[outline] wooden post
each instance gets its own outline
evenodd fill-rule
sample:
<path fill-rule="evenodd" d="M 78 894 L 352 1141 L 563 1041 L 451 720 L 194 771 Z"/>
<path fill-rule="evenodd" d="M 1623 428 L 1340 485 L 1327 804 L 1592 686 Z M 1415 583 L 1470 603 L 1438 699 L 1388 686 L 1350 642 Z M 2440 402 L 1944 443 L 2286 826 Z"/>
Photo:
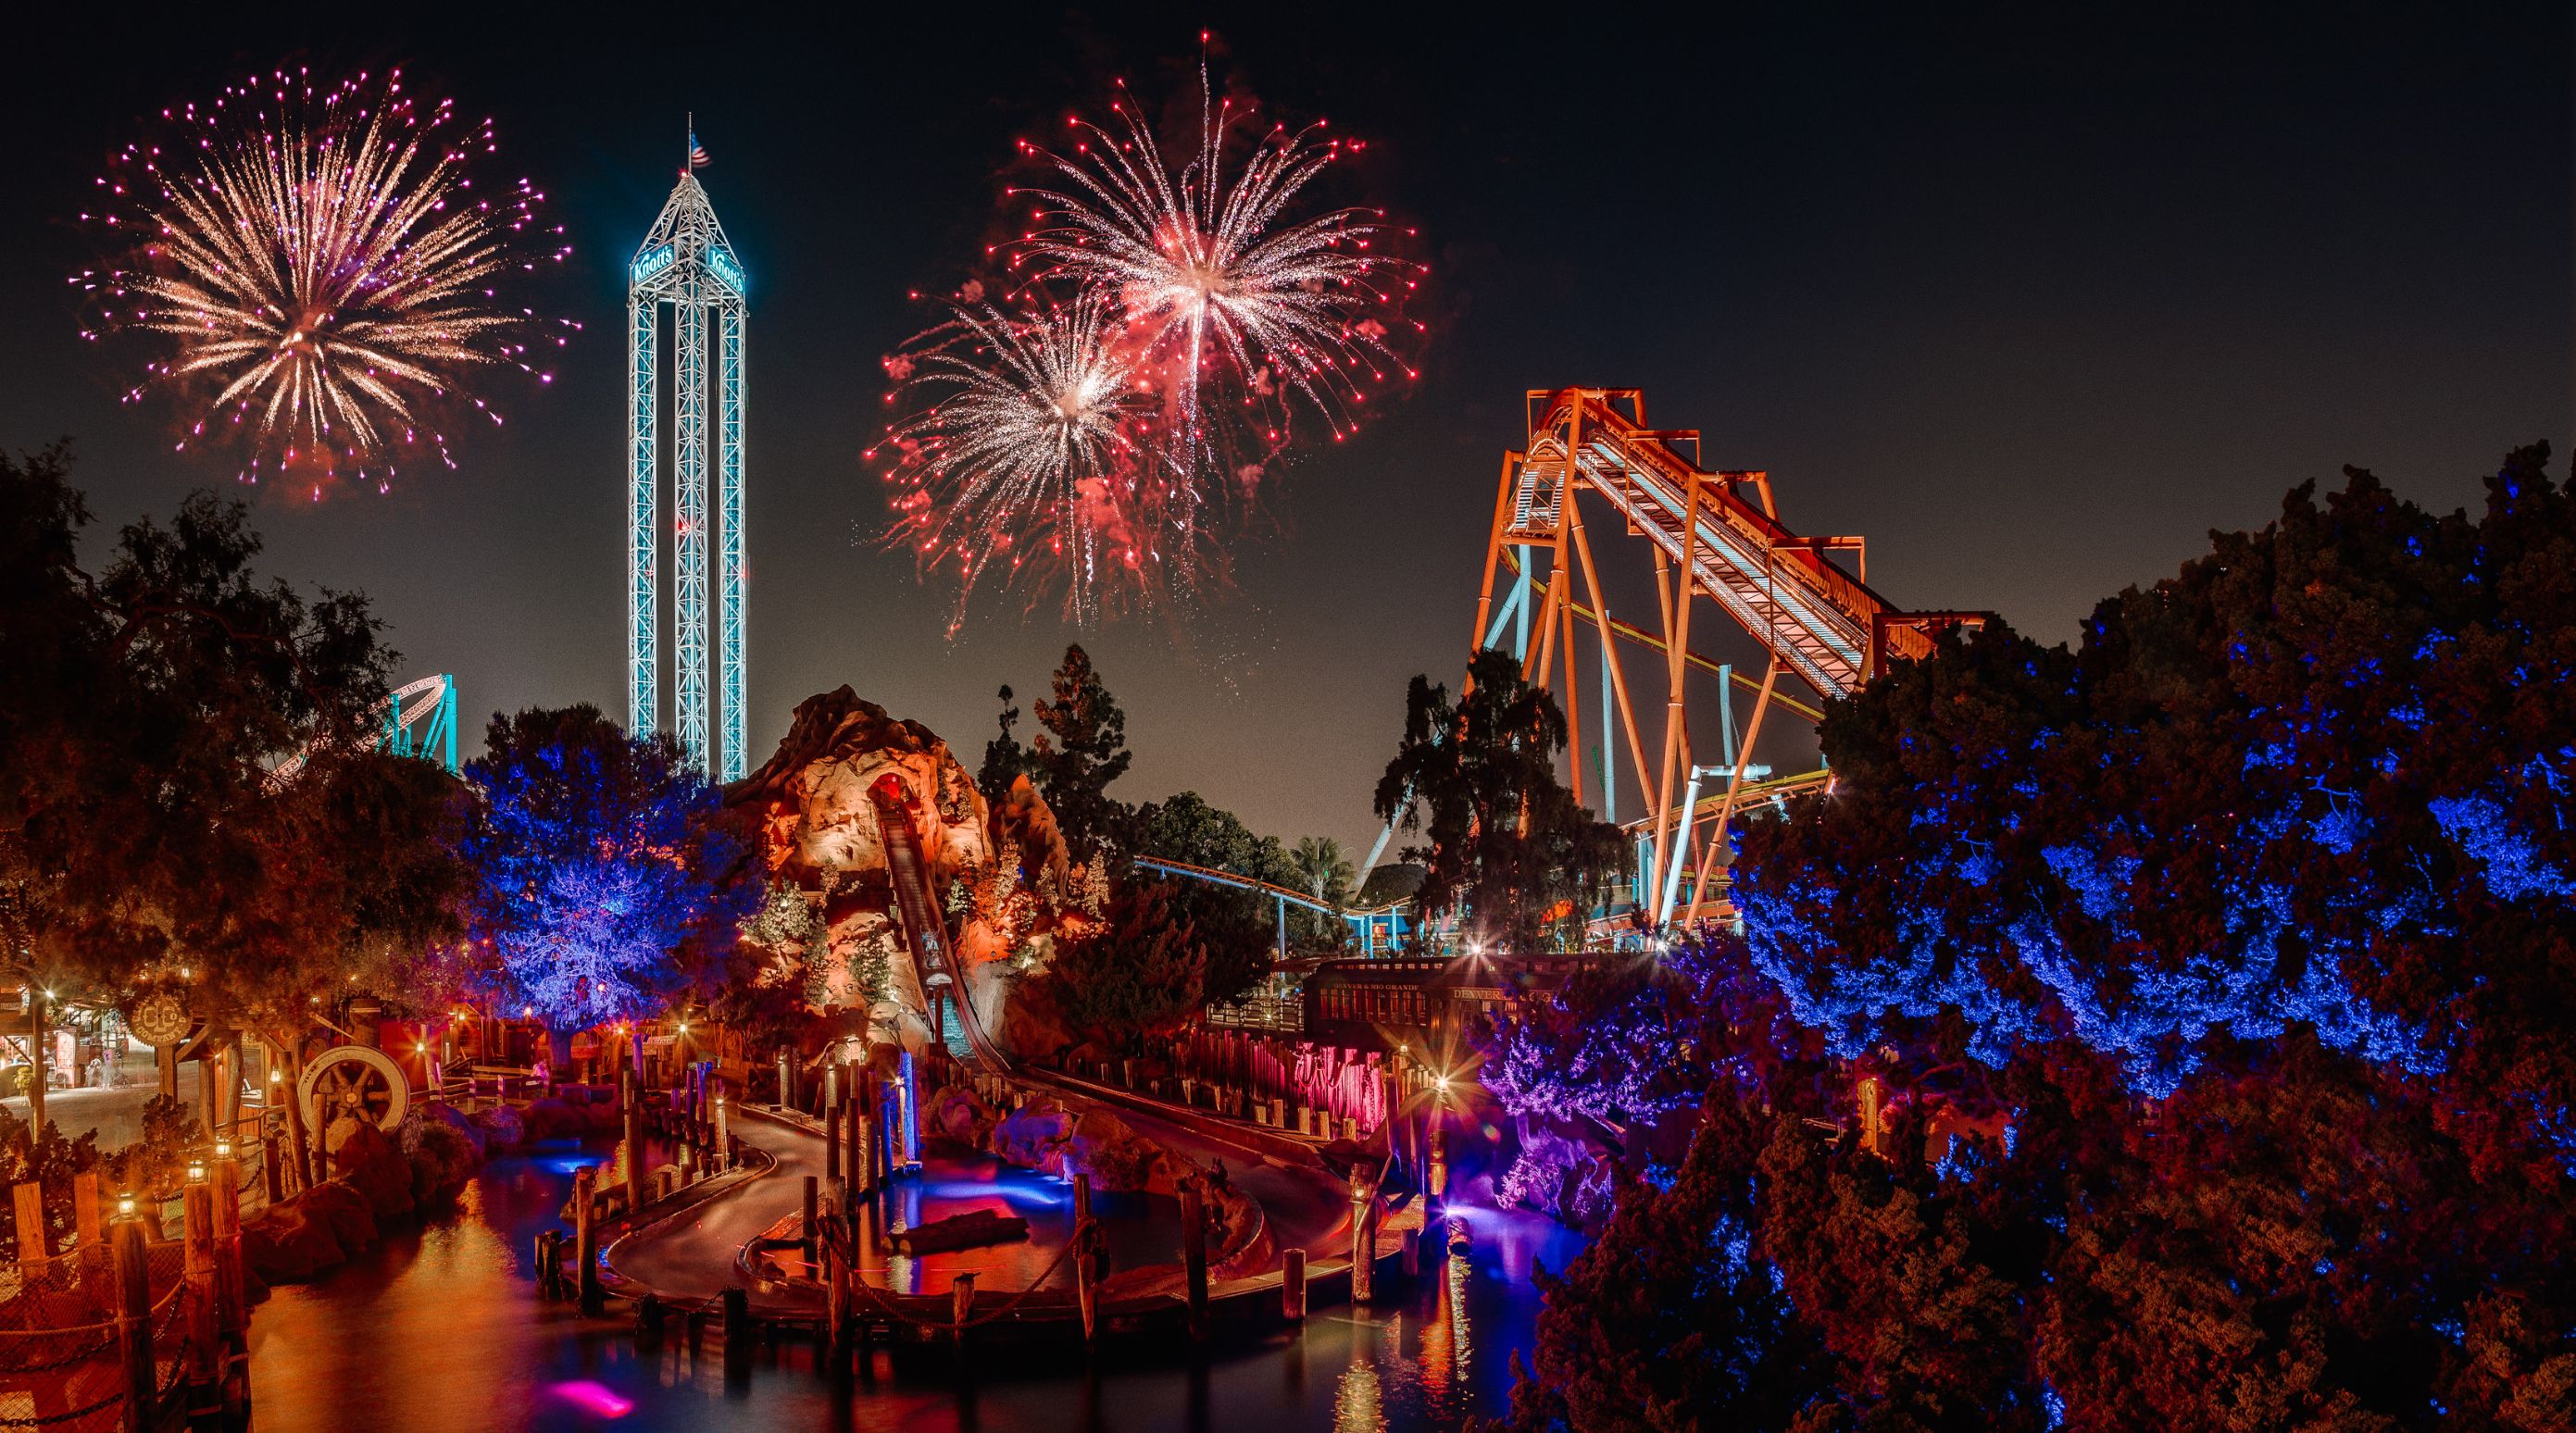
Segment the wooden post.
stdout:
<path fill-rule="evenodd" d="M 156 1423 L 157 1388 L 150 1325 L 151 1302 L 146 1234 L 141 1220 L 123 1216 L 110 1225 L 110 1247 L 118 1291 L 117 1336 L 126 1379 L 126 1403 L 121 1426 L 125 1433 L 152 1433 Z"/>
<path fill-rule="evenodd" d="M 228 1154 L 219 1157 L 212 1166 L 213 1192 L 213 1230 L 216 1243 L 219 1322 L 222 1333 L 228 1338 L 246 1331 L 248 1324 L 240 1218 L 240 1165 L 238 1159 Z"/>
<path fill-rule="evenodd" d="M 852 1290 L 850 1286 L 853 1275 L 851 1260 L 845 1253 L 856 1254 L 856 1244 L 846 1237 L 846 1225 L 828 1222 L 821 1241 L 826 1270 L 827 1327 L 826 1342 L 822 1355 L 830 1369 L 838 1371 L 845 1367 L 849 1358 Z"/>
<path fill-rule="evenodd" d="M 200 1173 L 193 1171 L 183 1195 L 184 1271 L 188 1302 L 185 1321 L 185 1362 L 188 1406 L 192 1424 L 214 1408 L 219 1359 L 216 1252 L 213 1221 L 213 1192 Z"/>
<path fill-rule="evenodd" d="M 800 1234 L 803 1256 L 809 1264 L 817 1260 L 819 1249 L 817 1233 L 819 1212 L 819 1180 L 816 1176 L 809 1174 L 802 1177 L 802 1197 Z"/>
<path fill-rule="evenodd" d="M 971 1318 L 975 1295 L 975 1274 L 971 1272 L 959 1272 L 952 1277 L 952 1319 L 957 1326 L 953 1331 L 953 1339 L 962 1346 L 966 1333 L 965 1323 Z"/>
<path fill-rule="evenodd" d="M 75 1235 L 79 1253 L 86 1264 L 105 1254 L 103 1212 L 101 1207 L 98 1174 L 93 1170 L 74 1174 L 73 1181 Z"/>
<path fill-rule="evenodd" d="M 1204 1197 L 1198 1179 L 1192 1178 L 1180 1189 L 1189 1326 L 1192 1339 L 1203 1344 L 1208 1336 L 1208 1269 Z"/>
<path fill-rule="evenodd" d="M 1352 1303 L 1364 1306 L 1374 1300 L 1374 1220 L 1375 1188 L 1358 1166 L 1354 1166 L 1350 1179 L 1349 1191 L 1353 1208 L 1350 1223 L 1352 1234 L 1350 1275 Z"/>
<path fill-rule="evenodd" d="M 1100 1257 L 1087 1249 L 1078 1250 L 1074 1260 L 1078 1303 L 1084 1337 L 1088 1342 L 1096 1337 L 1098 1282 L 1103 1272 Z M 1077 1237 L 1085 1237 L 1092 1220 L 1090 1175 L 1079 1171 L 1074 1178 L 1074 1206 Z"/>
<path fill-rule="evenodd" d="M 795 1072 L 792 1047 L 783 1045 L 778 1048 L 776 1059 L 779 1088 L 778 1105 L 783 1110 L 793 1110 L 799 1108 L 795 1086 Z"/>
<path fill-rule="evenodd" d="M 281 1156 L 281 1136 L 272 1130 L 262 1136 L 262 1172 L 264 1201 L 272 1208 L 283 1202 L 286 1196 L 283 1186 L 283 1164 Z"/>
<path fill-rule="evenodd" d="M 728 1383 L 737 1383 L 748 1379 L 753 1355 L 754 1332 L 748 1309 L 747 1292 L 738 1286 L 722 1290 L 721 1301 L 725 1345 L 723 1358 L 724 1374 Z"/>
<path fill-rule="evenodd" d="M 1409 1228 L 1400 1231 L 1401 1265 L 1404 1274 L 1409 1278 L 1418 1277 L 1421 1272 L 1419 1230 Z"/>
<path fill-rule="evenodd" d="M 45 1226 L 41 1182 L 31 1180 L 18 1183 L 14 1188 L 15 1224 L 19 1264 L 24 1265 L 43 1264 L 52 1254 Z"/>
<path fill-rule="evenodd" d="M 628 1211 L 640 1208 L 643 1202 L 645 1149 L 643 1135 L 642 1102 L 638 1078 L 631 1066 L 622 1062 L 619 1066 L 619 1086 L 621 1127 L 626 1149 L 624 1186 Z"/>
<path fill-rule="evenodd" d="M 581 1310 L 586 1314 L 598 1312 L 603 1305 L 604 1297 L 597 1275 L 597 1234 L 595 1216 L 595 1170 L 585 1167 L 575 1175 L 573 1190 L 575 1217 L 576 1288 Z"/>
<path fill-rule="evenodd" d="M 850 1181 L 850 1214 L 858 1214 L 858 1201 L 872 1192 L 868 1190 L 868 1099 L 861 1089 L 858 1071 L 850 1072 L 850 1097 L 840 1105 L 840 1137 L 842 1144 L 840 1155 L 840 1177 Z"/>
<path fill-rule="evenodd" d="M 731 1146 L 726 1096 L 720 1092 L 714 1097 L 713 1116 L 713 1146 L 716 1156 L 716 1166 L 719 1171 L 732 1167 Z"/>
<path fill-rule="evenodd" d="M 1306 1312 L 1306 1270 L 1307 1258 L 1305 1248 L 1300 1247 L 1287 1250 L 1284 1255 L 1282 1293 L 1284 1317 L 1293 1322 L 1302 1322 Z"/>

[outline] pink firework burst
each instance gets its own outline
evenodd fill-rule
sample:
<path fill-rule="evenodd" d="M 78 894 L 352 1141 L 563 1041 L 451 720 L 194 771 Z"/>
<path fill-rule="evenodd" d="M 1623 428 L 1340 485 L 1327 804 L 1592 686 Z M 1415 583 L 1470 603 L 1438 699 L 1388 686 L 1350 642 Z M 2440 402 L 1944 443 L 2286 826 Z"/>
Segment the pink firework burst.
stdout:
<path fill-rule="evenodd" d="M 952 319 L 915 338 L 887 363 L 903 418 L 891 426 L 896 538 L 914 549 L 926 571 L 960 579 L 960 615 L 978 582 L 1001 570 L 1034 593 L 1061 586 L 1067 612 L 1082 622 L 1119 609 L 1150 608 L 1222 585 L 1233 540 L 1306 428 L 1346 439 L 1368 401 L 1419 376 L 1404 352 L 1424 331 L 1404 311 L 1425 270 L 1390 250 L 1409 237 L 1376 208 L 1317 208 L 1303 202 L 1318 178 L 1362 147 L 1313 126 L 1257 125 L 1247 103 L 1217 98 L 1203 60 L 1198 113 L 1183 142 L 1167 148 L 1122 84 L 1107 125 L 1075 118 L 1066 148 L 1020 147 L 1051 174 L 1045 185 L 1008 189 L 1004 202 L 1026 219 L 1016 238 L 989 250 L 1013 275 L 1006 306 Z M 1057 422 L 1029 404 L 1062 385 L 1021 351 L 1031 344 L 1115 372 L 1117 440 L 1067 447 Z M 970 352 L 1008 402 L 962 402 L 975 388 L 954 365 Z M 1020 464 L 1041 450 L 1048 479 L 1038 485 Z"/>
<path fill-rule="evenodd" d="M 404 92 L 400 71 L 317 86 L 308 70 L 279 70 L 228 89 L 212 104 L 163 111 L 166 133 L 123 149 L 97 181 L 98 209 L 82 216 L 114 240 L 116 258 L 72 278 L 98 310 L 84 337 L 121 337 L 152 348 L 128 402 L 171 389 L 192 409 L 177 448 L 223 446 L 239 450 L 243 482 L 282 478 L 317 497 L 343 479 L 390 487 L 405 452 L 432 452 L 453 468 L 451 423 L 472 415 L 504 421 L 472 385 L 484 371 L 510 367 L 550 383 L 541 354 L 564 345 L 577 324 L 543 321 L 501 293 L 545 257 L 560 262 L 571 250 L 537 219 L 542 194 L 525 178 L 494 192 L 477 186 L 472 166 L 495 151 L 491 122 L 460 122 L 450 101 L 423 104 Z"/>

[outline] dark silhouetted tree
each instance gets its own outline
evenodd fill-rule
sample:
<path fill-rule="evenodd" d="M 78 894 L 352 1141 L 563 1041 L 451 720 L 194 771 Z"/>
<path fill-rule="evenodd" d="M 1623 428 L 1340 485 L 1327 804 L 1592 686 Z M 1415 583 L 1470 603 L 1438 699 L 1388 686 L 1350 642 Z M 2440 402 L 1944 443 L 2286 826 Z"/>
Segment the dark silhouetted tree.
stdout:
<path fill-rule="evenodd" d="M 1104 849 L 1125 846 L 1129 809 L 1107 794 L 1107 787 L 1125 773 L 1132 759 L 1125 742 L 1125 714 L 1101 680 L 1084 648 L 1070 644 L 1052 679 L 1053 699 L 1034 702 L 1033 713 L 1042 730 L 1027 761 L 1076 858 L 1088 859 Z"/>
<path fill-rule="evenodd" d="M 1539 950 L 1545 926 L 1576 943 L 1592 897 L 1602 882 L 1626 867 L 1630 850 L 1616 829 L 1579 806 L 1557 776 L 1553 759 L 1566 745 L 1566 724 L 1551 695 L 1523 680 L 1518 659 L 1496 648 L 1479 652 L 1470 663 L 1466 693 L 1452 704 L 1445 689 L 1417 676 L 1409 688 L 1403 740 L 1375 790 L 1376 815 L 1428 836 L 1430 844 L 1403 851 L 1428 871 L 1416 899 L 1428 918 L 1464 902 L 1472 934 L 1511 952 Z"/>

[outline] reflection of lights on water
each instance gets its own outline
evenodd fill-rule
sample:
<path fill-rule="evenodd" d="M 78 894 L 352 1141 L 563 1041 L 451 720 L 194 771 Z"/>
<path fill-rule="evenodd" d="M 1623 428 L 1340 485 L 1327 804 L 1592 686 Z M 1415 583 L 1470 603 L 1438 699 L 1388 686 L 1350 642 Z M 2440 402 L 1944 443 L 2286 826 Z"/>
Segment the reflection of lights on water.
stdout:
<path fill-rule="evenodd" d="M 962 1200 L 999 1198 L 1014 1204 L 1026 1204 L 1054 1208 L 1068 1204 L 1071 1198 L 1069 1187 L 1061 1188 L 1032 1187 L 1014 1182 L 959 1180 L 940 1180 L 926 1182 L 921 1188 L 927 1196 L 937 1199 Z"/>
<path fill-rule="evenodd" d="M 538 1160 L 541 1166 L 553 1172 L 569 1176 L 577 1174 L 583 1170 L 597 1168 L 605 1163 L 604 1158 L 594 1157 L 560 1156 Z"/>
<path fill-rule="evenodd" d="M 580 1380 L 554 1384 L 549 1392 L 597 1417 L 613 1419 L 622 1417 L 633 1410 L 634 1404 L 596 1381 Z"/>
<path fill-rule="evenodd" d="M 1337 1433 L 1383 1433 L 1387 1426 L 1378 1375 L 1368 1350 L 1355 1347 L 1353 1359 L 1337 1383 L 1334 1427 Z"/>

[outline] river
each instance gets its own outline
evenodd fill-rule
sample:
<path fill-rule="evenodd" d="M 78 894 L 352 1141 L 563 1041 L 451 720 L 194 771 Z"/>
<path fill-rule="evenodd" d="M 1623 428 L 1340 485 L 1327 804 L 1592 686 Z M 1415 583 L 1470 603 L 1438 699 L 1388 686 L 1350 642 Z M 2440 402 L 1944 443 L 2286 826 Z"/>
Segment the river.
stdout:
<path fill-rule="evenodd" d="M 605 1148 L 565 1145 L 491 1161 L 447 1213 L 393 1236 L 315 1285 L 280 1288 L 255 1312 L 251 1337 L 255 1427 L 263 1433 L 483 1433 L 487 1430 L 846 1429 L 914 1433 L 1188 1429 L 1243 1433 L 1448 1429 L 1506 1406 L 1511 1352 L 1529 1348 L 1538 1298 L 1529 1273 L 1534 1258 L 1559 1268 L 1580 1249 L 1578 1237 L 1533 1214 L 1472 1210 L 1473 1254 L 1447 1261 L 1417 1292 L 1367 1310 L 1317 1309 L 1301 1333 L 1196 1359 L 1117 1350 L 1088 1370 L 1076 1358 L 1032 1368 L 1027 1354 L 999 1348 L 971 1358 L 972 1378 L 898 1371 L 880 1351 L 870 1372 L 841 1390 L 815 1372 L 801 1343 L 761 1354 L 748 1383 L 728 1388 L 714 1338 L 696 1355 L 676 1333 L 655 1353 L 639 1352 L 631 1331 L 537 1298 L 530 1265 L 534 1235 L 555 1225 L 575 1170 L 605 1160 Z"/>

